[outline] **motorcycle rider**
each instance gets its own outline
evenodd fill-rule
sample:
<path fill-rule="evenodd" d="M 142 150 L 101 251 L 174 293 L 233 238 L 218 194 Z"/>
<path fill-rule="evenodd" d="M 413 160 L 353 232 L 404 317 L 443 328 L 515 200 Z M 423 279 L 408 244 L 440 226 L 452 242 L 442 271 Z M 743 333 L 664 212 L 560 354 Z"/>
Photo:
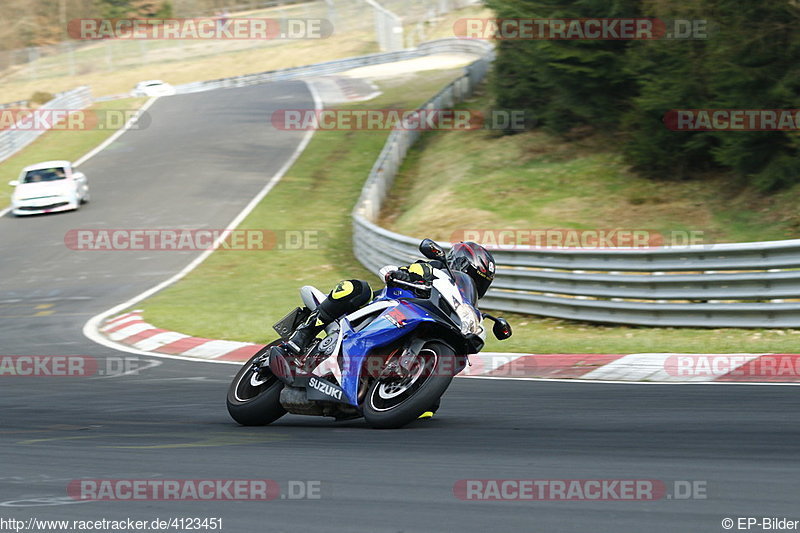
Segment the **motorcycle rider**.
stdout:
<path fill-rule="evenodd" d="M 352 279 L 340 281 L 304 322 L 299 325 L 285 342 L 273 347 L 269 353 L 300 355 L 309 347 L 315 337 L 330 324 L 341 317 L 357 310 L 373 300 L 373 293 L 368 283 L 363 280 Z M 477 243 L 469 241 L 454 244 L 445 258 L 451 270 L 465 273 L 472 279 L 479 299 L 483 297 L 494 279 L 495 271 L 495 262 L 490 252 Z M 445 270 L 445 265 L 436 260 L 427 261 L 419 260 L 414 263 L 397 268 L 385 267 L 382 271 L 387 270 L 384 277 L 387 286 L 392 286 L 394 281 L 425 285 L 435 280 L 434 269 Z M 433 412 L 428 411 L 420 418 L 433 416 Z"/>

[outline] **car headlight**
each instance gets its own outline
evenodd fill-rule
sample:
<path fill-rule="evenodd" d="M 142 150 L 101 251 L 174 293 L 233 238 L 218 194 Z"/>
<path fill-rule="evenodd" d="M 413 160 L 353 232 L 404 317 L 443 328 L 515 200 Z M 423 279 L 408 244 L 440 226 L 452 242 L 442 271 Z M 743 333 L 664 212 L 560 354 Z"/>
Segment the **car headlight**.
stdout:
<path fill-rule="evenodd" d="M 476 312 L 471 306 L 464 304 L 457 306 L 456 312 L 461 322 L 461 334 L 480 334 L 481 328 L 480 320 Z"/>

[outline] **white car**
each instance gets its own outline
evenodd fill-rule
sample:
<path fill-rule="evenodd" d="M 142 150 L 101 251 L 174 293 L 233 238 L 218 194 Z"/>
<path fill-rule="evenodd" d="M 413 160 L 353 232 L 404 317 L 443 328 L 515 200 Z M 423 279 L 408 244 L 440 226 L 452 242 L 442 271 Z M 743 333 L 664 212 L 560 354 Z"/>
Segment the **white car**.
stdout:
<path fill-rule="evenodd" d="M 175 88 L 171 85 L 161 80 L 148 80 L 137 83 L 131 94 L 134 96 L 146 96 L 150 97 L 167 96 L 176 94 Z"/>
<path fill-rule="evenodd" d="M 25 167 L 22 171 L 18 180 L 10 181 L 9 185 L 14 186 L 15 190 L 12 196 L 12 213 L 17 216 L 47 213 L 79 209 L 80 205 L 89 201 L 89 190 L 87 177 L 81 172 L 74 169 L 70 161 L 57 160 L 43 162 Z"/>

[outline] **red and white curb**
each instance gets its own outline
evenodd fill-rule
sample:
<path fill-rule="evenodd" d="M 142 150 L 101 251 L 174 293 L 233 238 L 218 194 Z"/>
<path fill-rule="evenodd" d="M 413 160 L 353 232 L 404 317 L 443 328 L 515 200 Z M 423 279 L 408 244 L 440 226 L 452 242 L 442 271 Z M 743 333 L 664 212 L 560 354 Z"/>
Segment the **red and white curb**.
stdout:
<path fill-rule="evenodd" d="M 606 354 L 520 354 L 484 352 L 470 357 L 471 365 L 459 376 L 489 378 L 567 380 L 614 382 L 693 383 L 722 382 L 761 383 L 800 383 L 800 354 L 690 354 L 668 353 Z M 244 362 L 264 346 L 257 344 L 195 337 L 159 328 L 144 321 L 138 309 L 107 320 L 99 329 L 100 333 L 112 342 L 128 346 L 140 352 L 219 362 Z"/>
<path fill-rule="evenodd" d="M 675 353 L 639 353 L 635 354 L 518 354 L 510 361 L 483 375 L 487 377 L 534 378 L 556 380 L 566 379 L 598 382 L 706 383 L 713 382 L 742 383 L 800 383 L 800 354 L 697 354 Z"/>
<path fill-rule="evenodd" d="M 113 329 L 108 318 L 135 305 L 181 279 L 191 272 L 218 248 L 225 237 L 224 233 L 215 242 L 176 274 L 139 294 L 87 320 L 82 329 L 83 334 L 92 341 L 112 349 L 143 355 L 160 355 L 167 358 L 194 360 L 200 358 L 219 363 L 229 363 L 237 361 L 227 361 L 217 355 L 221 343 L 224 348 L 231 348 L 231 341 L 215 341 L 215 344 L 208 345 L 213 339 L 202 339 L 160 329 L 152 326 L 146 327 L 139 325 L 142 341 L 151 336 L 157 338 L 143 344 L 147 350 L 134 348 L 130 345 L 112 340 L 111 335 L 117 331 L 106 332 L 99 331 L 106 326 Z M 278 170 L 268 180 L 262 188 L 226 227 L 226 231 L 234 229 L 246 218 L 281 179 L 299 157 L 311 140 L 315 130 L 308 130 L 291 155 Z M 240 357 L 257 348 L 249 343 L 233 343 L 236 347 L 222 356 Z M 312 84 L 307 84 L 314 101 L 314 110 L 323 110 L 323 103 Z M 106 147 L 106 145 L 117 137 L 113 136 L 76 162 L 76 166 Z M 172 355 L 171 351 L 177 354 L 185 353 L 187 344 L 191 348 L 203 346 L 190 356 Z M 151 99 L 141 108 L 143 112 L 155 99 Z M 116 318 L 130 318 L 128 315 Z M 242 352 L 234 353 L 238 348 Z M 122 332 L 113 337 L 118 338 Z M 134 337 L 135 333 L 131 333 L 130 337 Z"/>
<path fill-rule="evenodd" d="M 192 358 L 231 361 L 245 361 L 257 352 L 263 345 L 243 342 L 218 340 L 196 337 L 162 329 L 145 322 L 141 316 L 141 310 L 136 310 L 110 319 L 99 329 L 100 333 L 112 341 L 129 346 L 137 350 L 156 354 L 175 355 Z"/>

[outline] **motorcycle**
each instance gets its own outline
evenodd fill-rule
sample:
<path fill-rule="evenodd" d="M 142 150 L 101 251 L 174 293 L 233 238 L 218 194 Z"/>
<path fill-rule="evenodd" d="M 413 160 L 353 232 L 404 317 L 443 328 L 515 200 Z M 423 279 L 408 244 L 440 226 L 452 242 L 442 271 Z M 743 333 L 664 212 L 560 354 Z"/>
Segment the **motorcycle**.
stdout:
<path fill-rule="evenodd" d="M 264 425 L 274 422 L 287 413 L 332 417 L 341 420 L 363 417 L 372 428 L 399 428 L 413 421 L 426 411 L 435 410 L 453 378 L 469 364 L 468 354 L 477 354 L 484 346 L 485 332 L 482 318 L 494 321 L 492 331 L 496 338 L 503 340 L 513 335 L 507 320 L 479 312 L 476 306 L 478 295 L 471 278 L 462 272 L 452 272 L 446 262 L 443 248 L 430 239 L 424 239 L 418 249 L 426 258 L 443 262 L 445 270 L 434 269 L 435 279 L 428 285 L 395 280 L 377 294 L 368 305 L 335 321 L 326 328 L 324 338 L 316 338 L 301 355 L 270 354 L 270 348 L 288 338 L 297 326 L 326 298 L 322 291 L 307 285 L 300 290 L 304 306 L 296 308 L 273 327 L 281 338 L 264 347 L 242 366 L 231 383 L 227 396 L 227 408 L 233 419 L 241 425 Z"/>

